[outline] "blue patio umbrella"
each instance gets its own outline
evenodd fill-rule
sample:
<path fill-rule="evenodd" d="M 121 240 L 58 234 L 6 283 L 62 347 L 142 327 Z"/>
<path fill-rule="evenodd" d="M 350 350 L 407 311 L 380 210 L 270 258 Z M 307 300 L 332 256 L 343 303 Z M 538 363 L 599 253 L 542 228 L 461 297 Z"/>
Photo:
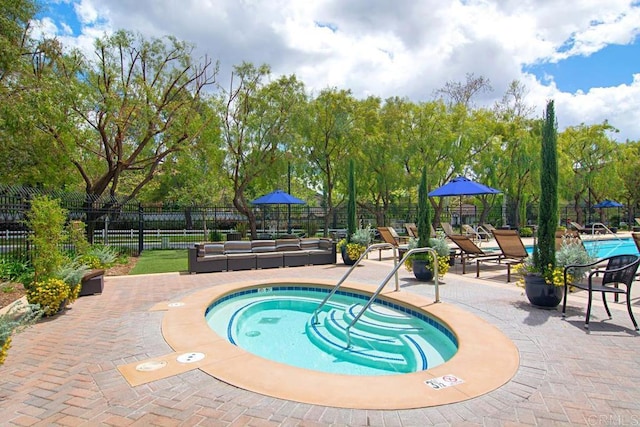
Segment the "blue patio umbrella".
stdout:
<path fill-rule="evenodd" d="M 253 204 L 304 204 L 306 203 L 302 200 L 293 196 L 286 192 L 278 189 L 272 192 L 262 196 L 256 199 L 251 202 Z"/>
<path fill-rule="evenodd" d="M 619 208 L 623 207 L 623 204 L 620 203 L 616 201 L 608 200 L 610 199 L 606 199 L 594 205 L 593 204 L 593 208 L 601 209 L 606 208 L 618 208 L 618 217 L 619 215 Z"/>
<path fill-rule="evenodd" d="M 601 202 L 595 205 L 593 205 L 593 208 L 616 208 L 623 207 L 623 204 L 620 203 L 616 201 L 608 200 L 610 199 L 606 199 Z"/>
<path fill-rule="evenodd" d="M 437 197 L 460 196 L 460 223 L 462 228 L 462 196 L 484 195 L 491 194 L 499 194 L 501 191 L 477 182 L 470 180 L 467 177 L 459 176 L 450 181 L 446 184 L 428 193 L 428 197 Z"/>
<path fill-rule="evenodd" d="M 277 190 L 262 196 L 256 199 L 251 202 L 252 204 L 261 205 L 277 205 L 284 204 L 288 205 L 297 204 L 305 204 L 306 202 L 282 190 L 277 189 Z M 289 214 L 287 228 L 288 232 L 291 233 L 291 224 L 290 211 Z M 277 228 L 279 228 L 279 212 L 278 210 L 277 221 Z"/>

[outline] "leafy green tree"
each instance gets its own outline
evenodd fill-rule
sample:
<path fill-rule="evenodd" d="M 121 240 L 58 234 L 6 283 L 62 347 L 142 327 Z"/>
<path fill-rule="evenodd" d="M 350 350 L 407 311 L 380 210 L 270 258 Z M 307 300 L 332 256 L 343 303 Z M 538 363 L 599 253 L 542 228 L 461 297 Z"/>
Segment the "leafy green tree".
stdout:
<path fill-rule="evenodd" d="M 42 88 L 32 99 L 39 107 L 31 109 L 37 116 L 35 121 L 50 151 L 61 156 L 74 167 L 84 183 L 88 231 L 91 237 L 94 219 L 120 202 L 134 198 L 158 174 L 163 171 L 166 160 L 195 141 L 208 125 L 200 113 L 203 105 L 204 90 L 214 82 L 217 69 L 207 58 L 201 63 L 194 62 L 191 56 L 193 47 L 172 37 L 146 40 L 129 32 L 120 31 L 96 40 L 94 55 L 86 58 L 78 49 L 69 54 L 40 58 L 34 74 Z"/>
<path fill-rule="evenodd" d="M 574 213 L 579 223 L 584 221 L 582 206 L 594 203 L 609 196 L 603 196 L 609 194 L 612 188 L 621 187 L 622 183 L 616 180 L 615 176 L 612 172 L 614 156 L 617 146 L 606 133 L 614 129 L 606 122 L 601 124 L 588 126 L 584 124 L 568 127 L 559 135 L 558 144 L 563 155 L 563 162 L 565 169 L 564 176 L 571 176 L 571 179 L 564 181 L 564 194 L 573 204 Z"/>
<path fill-rule="evenodd" d="M 325 209 L 324 222 L 324 233 L 326 237 L 330 225 L 330 221 L 339 202 L 335 200 L 334 193 L 339 182 L 346 182 L 348 160 L 353 152 L 357 104 L 350 91 L 332 88 L 322 90 L 318 96 L 307 103 L 307 109 L 299 123 L 300 143 L 297 150 L 308 160 L 307 168 L 304 172 L 310 186 L 321 189 L 323 197 L 323 205 Z M 345 188 L 342 193 L 342 201 L 347 192 Z"/>
<path fill-rule="evenodd" d="M 261 185 L 265 188 L 265 176 L 273 178 L 274 165 L 282 164 L 284 153 L 289 150 L 296 136 L 295 129 L 296 117 L 305 100 L 303 84 L 293 76 L 284 76 L 273 82 L 265 83 L 270 74 L 270 69 L 266 64 L 256 68 L 253 64 L 245 63 L 235 67 L 228 91 L 221 88 L 222 93 L 218 100 L 218 107 L 221 114 L 221 133 L 227 153 L 224 163 L 224 169 L 233 189 L 233 204 L 237 210 L 248 218 L 252 238 L 256 238 L 256 219 L 247 196 L 255 195 L 256 191 L 253 187 Z"/>

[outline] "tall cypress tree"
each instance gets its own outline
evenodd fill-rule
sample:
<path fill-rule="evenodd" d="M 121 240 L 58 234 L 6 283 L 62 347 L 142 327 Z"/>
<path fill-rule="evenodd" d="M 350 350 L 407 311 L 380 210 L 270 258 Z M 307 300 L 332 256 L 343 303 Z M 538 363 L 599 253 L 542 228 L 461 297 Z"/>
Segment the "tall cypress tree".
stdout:
<path fill-rule="evenodd" d="M 356 195 L 355 178 L 354 161 L 351 159 L 349 162 L 348 189 L 347 214 L 347 242 L 350 242 L 352 234 L 356 231 Z"/>
<path fill-rule="evenodd" d="M 431 218 L 428 200 L 427 185 L 427 180 L 426 165 L 422 170 L 421 178 L 418 190 L 418 209 L 417 228 L 419 240 L 418 245 L 421 247 L 427 247 L 430 240 L 430 232 L 431 228 L 430 226 Z"/>
<path fill-rule="evenodd" d="M 557 153 L 557 124 L 554 109 L 554 101 L 550 100 L 547 104 L 542 132 L 541 161 L 540 196 L 537 244 L 534 254 L 534 261 L 540 271 L 553 270 L 556 264 L 555 251 L 555 232 L 558 222 L 558 176 Z"/>

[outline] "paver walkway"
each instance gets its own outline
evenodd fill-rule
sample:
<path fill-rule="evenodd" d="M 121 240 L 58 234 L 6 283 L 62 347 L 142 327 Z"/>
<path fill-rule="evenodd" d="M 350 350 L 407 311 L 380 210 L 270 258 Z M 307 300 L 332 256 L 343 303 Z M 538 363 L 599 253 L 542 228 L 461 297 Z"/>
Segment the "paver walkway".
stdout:
<path fill-rule="evenodd" d="M 399 411 L 352 410 L 317 406 L 281 400 L 238 389 L 196 370 L 131 388 L 116 366 L 171 353 L 161 334 L 162 312 L 148 310 L 159 302 L 175 300 L 206 287 L 229 282 L 283 277 L 338 279 L 347 269 L 340 263 L 336 265 L 192 275 L 175 274 L 117 277 L 106 277 L 104 294 L 80 298 L 64 314 L 43 321 L 14 338 L 8 358 L 0 370 L 0 425 L 137 426 L 313 426 L 336 425 L 361 426 L 486 425 L 640 425 L 640 337 L 633 329 L 623 304 L 613 304 L 613 320 L 603 321 L 606 312 L 597 304 L 594 308 L 590 334 L 583 329 L 585 303 L 581 295 L 570 295 L 567 321 L 561 319 L 559 310 L 541 310 L 530 306 L 519 287 L 504 283 L 506 270 L 483 267 L 482 280 L 476 280 L 473 273 L 463 276 L 449 272 L 440 290 L 442 300 L 463 308 L 495 325 L 518 346 L 521 366 L 514 378 L 502 387 L 480 397 L 451 405 Z M 377 254 L 354 272 L 349 282 L 376 284 L 388 273 L 391 263 L 388 258 L 378 262 Z M 433 297 L 433 285 L 419 283 L 403 268 L 399 271 L 402 291 Z M 635 312 L 640 315 L 637 297 L 634 301 Z"/>

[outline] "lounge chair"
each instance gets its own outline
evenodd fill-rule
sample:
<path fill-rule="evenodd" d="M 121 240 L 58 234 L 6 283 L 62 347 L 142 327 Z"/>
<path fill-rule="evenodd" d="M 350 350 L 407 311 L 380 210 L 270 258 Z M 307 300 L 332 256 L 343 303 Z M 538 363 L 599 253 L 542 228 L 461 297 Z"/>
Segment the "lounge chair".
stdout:
<path fill-rule="evenodd" d="M 617 255 L 607 258 L 598 260 L 592 263 L 583 265 L 569 265 L 564 268 L 564 296 L 563 301 L 562 316 L 566 317 L 566 304 L 570 286 L 588 291 L 588 299 L 584 327 L 588 330 L 592 300 L 592 294 L 599 291 L 602 295 L 603 305 L 610 320 L 612 317 L 606 301 L 606 293 L 612 293 L 617 296 L 621 294 L 626 295 L 626 303 L 628 312 L 636 331 L 640 330 L 632 312 L 631 299 L 631 287 L 635 277 L 640 261 L 640 256 L 628 254 L 626 255 Z M 592 269 L 588 274 L 586 282 L 569 282 L 567 271 L 576 267 L 582 268 L 591 267 Z M 607 262 L 606 266 L 602 266 L 602 262 Z M 625 285 L 621 288 L 619 285 Z"/>
<path fill-rule="evenodd" d="M 475 240 L 479 240 L 480 241 L 484 240 L 488 240 L 492 237 L 491 236 L 488 232 L 478 229 L 478 230 L 475 229 L 471 226 L 467 224 L 463 224 L 462 229 L 464 233 L 467 237 L 471 237 Z"/>
<path fill-rule="evenodd" d="M 636 245 L 639 252 L 640 252 L 640 233 L 638 232 L 632 232 L 631 235 Z"/>
<path fill-rule="evenodd" d="M 417 225 L 414 223 L 405 223 L 404 226 L 406 230 L 409 237 L 418 238 L 418 236 Z"/>
<path fill-rule="evenodd" d="M 501 252 L 485 252 L 480 248 L 470 239 L 464 235 L 451 234 L 449 237 L 460 250 L 459 254 L 461 258 L 462 268 L 462 274 L 466 274 L 466 264 L 468 260 L 489 259 L 498 261 L 502 256 Z"/>
<path fill-rule="evenodd" d="M 455 234 L 456 234 L 453 229 L 453 228 L 450 223 L 446 222 L 442 222 L 441 225 L 442 228 L 445 234 L 445 235 L 449 236 Z"/>
<path fill-rule="evenodd" d="M 400 259 L 403 255 L 408 249 L 407 239 L 400 237 L 395 231 L 392 227 L 376 227 L 379 233 L 384 242 L 392 245 L 398 249 Z M 379 252 L 379 259 L 381 256 L 381 249 Z"/>
<path fill-rule="evenodd" d="M 499 263 L 504 263 L 507 267 L 507 282 L 510 282 L 511 274 L 511 267 L 514 265 L 521 264 L 529 255 L 517 231 L 518 230 L 494 230 L 493 235 L 500 248 L 501 256 L 498 260 Z M 476 277 L 479 277 L 480 271 L 480 263 L 490 259 L 476 259 Z"/>
<path fill-rule="evenodd" d="M 579 233 L 582 234 L 588 234 L 589 232 L 589 230 L 587 228 L 580 224 L 576 222 L 572 221 L 568 221 L 569 225 Z"/>
<path fill-rule="evenodd" d="M 417 239 L 419 237 L 418 234 L 417 225 L 414 223 L 405 223 L 404 225 L 409 237 L 411 238 L 412 237 Z M 430 230 L 432 238 L 433 237 L 437 235 L 436 231 L 433 226 L 434 225 L 430 225 L 431 230 Z"/>
<path fill-rule="evenodd" d="M 484 223 L 480 225 L 479 228 L 481 228 L 485 231 L 490 234 L 496 229 L 492 224 L 488 223 Z"/>

